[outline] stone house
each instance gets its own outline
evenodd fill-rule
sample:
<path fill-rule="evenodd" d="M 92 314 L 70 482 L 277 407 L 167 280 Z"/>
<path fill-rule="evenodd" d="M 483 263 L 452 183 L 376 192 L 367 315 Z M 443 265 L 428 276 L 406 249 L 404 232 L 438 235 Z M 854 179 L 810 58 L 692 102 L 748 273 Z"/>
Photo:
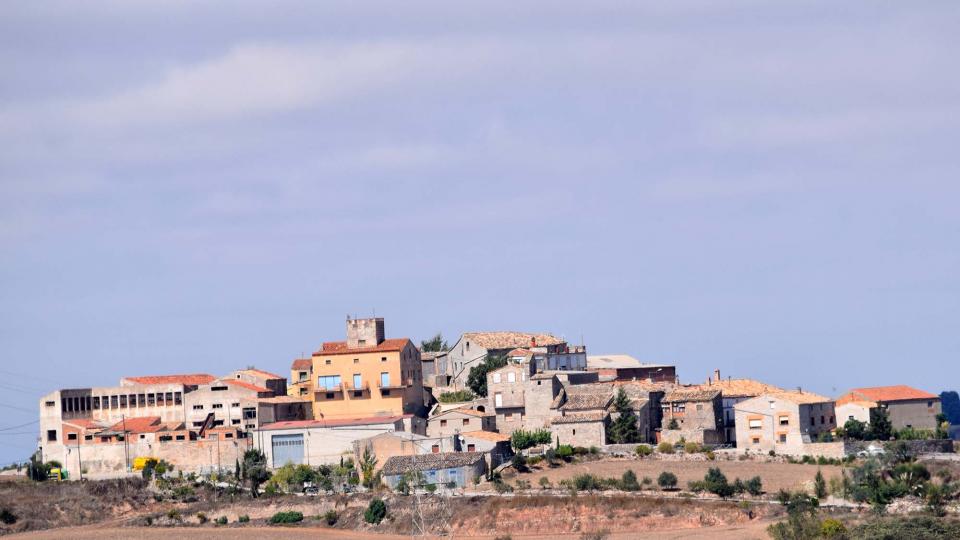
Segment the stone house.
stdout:
<path fill-rule="evenodd" d="M 373 436 L 355 440 L 352 444 L 353 448 L 353 456 L 356 463 L 360 463 L 366 450 L 371 452 L 376 458 L 375 470 L 380 470 L 389 458 L 395 456 L 424 454 L 431 453 L 436 440 L 423 435 L 407 432 L 392 431 L 380 433 Z"/>
<path fill-rule="evenodd" d="M 854 388 L 836 400 L 836 404 L 840 406 L 853 402 L 862 401 L 875 402 L 880 407 L 885 408 L 894 429 L 912 428 L 917 429 L 933 430 L 937 428 L 936 415 L 941 414 L 941 406 L 939 396 L 904 385 L 862 388 Z"/>
<path fill-rule="evenodd" d="M 578 412 L 572 412 L 552 419 L 550 429 L 554 436 L 560 443 L 589 448 L 595 446 L 599 447 L 607 443 L 607 425 L 609 421 L 609 414 L 603 410 L 598 411 Z"/>
<path fill-rule="evenodd" d="M 610 421 L 618 417 L 614 402 L 617 393 L 622 389 L 630 401 L 630 407 L 637 418 L 637 428 L 642 442 L 648 442 L 651 438 L 649 389 L 637 384 L 628 384 L 594 383 L 578 385 L 564 385 L 555 399 L 553 405 L 559 415 L 551 418 L 550 425 L 551 429 L 555 434 L 581 441 L 591 441 L 587 446 L 607 444 L 607 427 Z"/>
<path fill-rule="evenodd" d="M 494 468 L 502 463 L 511 459 L 513 452 L 509 436 L 502 433 L 487 431 L 473 431 L 462 433 L 454 439 L 456 451 L 483 453 L 488 456 L 488 466 Z"/>
<path fill-rule="evenodd" d="M 718 444 L 724 442 L 722 429 L 723 423 L 723 404 L 721 390 L 708 388 L 695 387 L 676 387 L 666 392 L 661 401 L 662 425 L 660 436 L 661 441 L 676 443 L 681 440 L 706 444 Z"/>
<path fill-rule="evenodd" d="M 674 383 L 676 379 L 676 370 L 675 365 L 644 363 L 628 355 L 622 354 L 612 354 L 610 355 L 591 355 L 586 357 L 586 369 L 590 371 L 596 371 L 602 380 L 640 381 Z"/>
<path fill-rule="evenodd" d="M 465 487 L 476 477 L 482 477 L 487 471 L 487 463 L 483 454 L 467 452 L 449 452 L 415 455 L 395 456 L 388 459 L 381 470 L 383 480 L 391 489 L 395 489 L 405 474 L 418 473 L 422 476 L 423 487 L 430 485 L 441 487 L 451 484 L 459 488 Z M 419 481 L 413 480 L 414 485 Z"/>
<path fill-rule="evenodd" d="M 496 431 L 496 421 L 494 415 L 471 409 L 459 408 L 441 412 L 432 416 L 427 419 L 427 428 L 426 433 L 428 437 L 450 437 L 454 435 L 472 431 Z"/>
<path fill-rule="evenodd" d="M 708 378 L 706 383 L 699 388 L 720 390 L 722 394 L 722 428 L 724 441 L 736 445 L 735 405 L 740 402 L 766 393 L 784 391 L 781 388 L 751 379 L 721 379 L 720 370 L 716 369 L 712 378 Z"/>
<path fill-rule="evenodd" d="M 778 454 L 806 455 L 808 446 L 817 442 L 821 434 L 830 433 L 836 428 L 834 402 L 828 398 L 808 392 L 796 391 L 783 391 L 767 393 L 735 404 L 738 448 L 743 451 L 767 453 L 772 450 Z"/>
<path fill-rule="evenodd" d="M 447 355 L 447 367 L 451 385 L 460 388 L 464 387 L 471 368 L 486 359 L 488 355 L 506 355 L 515 349 L 528 348 L 542 348 L 545 354 L 552 354 L 559 353 L 566 349 L 566 342 L 549 334 L 539 333 L 505 332 L 469 332 L 461 335 L 457 342 L 453 345 Z"/>
<path fill-rule="evenodd" d="M 877 402 L 865 400 L 847 400 L 842 402 L 837 402 L 835 406 L 838 427 L 842 427 L 850 420 L 856 420 L 869 425 L 870 419 L 870 411 L 878 406 Z"/>

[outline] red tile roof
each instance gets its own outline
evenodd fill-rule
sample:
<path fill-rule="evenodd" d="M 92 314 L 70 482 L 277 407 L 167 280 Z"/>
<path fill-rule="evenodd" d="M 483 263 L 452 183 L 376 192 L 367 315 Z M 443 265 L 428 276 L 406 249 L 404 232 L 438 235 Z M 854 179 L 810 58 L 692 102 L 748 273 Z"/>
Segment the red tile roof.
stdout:
<path fill-rule="evenodd" d="M 895 385 L 893 386 L 858 388 L 853 389 L 843 396 L 837 399 L 837 405 L 853 401 L 865 401 L 886 402 L 908 400 L 931 400 L 940 399 L 936 395 L 904 385 Z"/>
<path fill-rule="evenodd" d="M 408 414 L 400 416 L 374 417 L 339 419 L 321 420 L 307 420 L 285 421 L 271 423 L 262 425 L 259 430 L 272 430 L 295 429 L 313 428 L 336 427 L 360 425 L 391 424 L 399 420 L 411 417 L 413 415 Z"/>
<path fill-rule="evenodd" d="M 324 342 L 321 349 L 313 353 L 316 356 L 355 354 L 373 352 L 394 352 L 401 351 L 407 344 L 412 342 L 407 338 L 398 338 L 396 339 L 387 339 L 376 346 L 355 348 L 351 349 L 347 347 L 347 341 L 329 342 Z"/>
<path fill-rule="evenodd" d="M 295 359 L 292 364 L 291 367 L 292 370 L 307 370 L 311 369 L 312 365 L 312 359 Z"/>
<path fill-rule="evenodd" d="M 239 370 L 242 372 L 269 379 L 284 379 L 286 378 L 269 372 L 254 368 L 248 368 L 250 369 Z"/>
<path fill-rule="evenodd" d="M 225 379 L 224 382 L 230 385 L 236 386 L 250 390 L 260 393 L 273 393 L 270 389 L 252 384 L 241 380 L 229 379 Z"/>
<path fill-rule="evenodd" d="M 216 379 L 213 375 L 205 374 L 178 374 L 174 375 L 145 376 L 127 377 L 123 379 L 138 384 L 181 384 L 189 386 L 197 386 L 202 384 L 206 384 Z"/>
<path fill-rule="evenodd" d="M 126 431 L 132 433 L 149 433 L 159 431 L 162 427 L 161 422 L 161 418 L 157 416 L 151 416 L 147 417 L 140 417 L 126 418 L 125 420 L 115 423 L 105 431 L 118 432 Z"/>

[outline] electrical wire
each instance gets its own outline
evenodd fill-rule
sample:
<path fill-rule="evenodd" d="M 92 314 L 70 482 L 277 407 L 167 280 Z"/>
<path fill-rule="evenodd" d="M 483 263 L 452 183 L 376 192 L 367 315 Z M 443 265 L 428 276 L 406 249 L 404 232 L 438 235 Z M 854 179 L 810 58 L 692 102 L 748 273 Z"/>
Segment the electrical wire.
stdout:
<path fill-rule="evenodd" d="M 39 420 L 33 420 L 33 421 L 18 425 L 5 427 L 4 428 L 0 428 L 0 432 L 3 432 L 8 430 L 15 429 L 28 426 L 29 425 L 35 424 L 39 423 Z"/>

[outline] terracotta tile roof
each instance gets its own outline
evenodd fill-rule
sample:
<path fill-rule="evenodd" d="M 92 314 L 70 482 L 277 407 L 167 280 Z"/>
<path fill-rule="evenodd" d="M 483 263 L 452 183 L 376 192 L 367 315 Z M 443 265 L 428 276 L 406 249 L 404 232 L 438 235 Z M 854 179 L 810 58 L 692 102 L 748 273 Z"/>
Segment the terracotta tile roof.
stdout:
<path fill-rule="evenodd" d="M 347 341 L 328 342 L 324 342 L 321 349 L 313 353 L 314 356 L 342 355 L 347 354 L 357 354 L 373 352 L 399 352 L 411 342 L 408 338 L 398 338 L 396 339 L 387 339 L 376 346 L 355 348 L 351 349 L 347 347 Z"/>
<path fill-rule="evenodd" d="M 606 418 L 607 414 L 605 411 L 593 411 L 587 412 L 569 413 L 559 417 L 553 418 L 550 422 L 554 424 L 585 423 L 590 422 L 601 422 Z"/>
<path fill-rule="evenodd" d="M 904 385 L 896 385 L 892 386 L 859 388 L 853 389 L 845 395 L 838 398 L 837 403 L 840 404 L 854 400 L 862 400 L 880 402 L 887 402 L 909 400 L 935 400 L 940 398 L 936 395 Z"/>
<path fill-rule="evenodd" d="M 470 332 L 463 334 L 462 339 L 489 350 L 506 350 L 536 346 L 560 345 L 566 342 L 550 334 L 542 333 L 500 332 Z"/>
<path fill-rule="evenodd" d="M 259 403 L 283 404 L 296 403 L 309 403 L 311 400 L 307 396 L 299 397 L 286 395 L 282 396 L 276 396 L 267 398 L 263 398 L 259 399 Z"/>
<path fill-rule="evenodd" d="M 524 357 L 533 356 L 533 353 L 527 349 L 523 348 L 515 348 L 507 353 L 507 357 L 517 357 L 522 356 Z"/>
<path fill-rule="evenodd" d="M 590 393 L 570 393 L 568 390 L 566 400 L 560 407 L 561 410 L 576 410 L 605 409 L 612 400 L 614 398 L 608 388 L 606 392 Z"/>
<path fill-rule="evenodd" d="M 130 377 L 124 377 L 125 380 L 138 384 L 182 384 L 188 386 L 197 386 L 208 383 L 216 379 L 213 375 L 205 374 L 177 374 L 175 375 L 140 376 Z"/>
<path fill-rule="evenodd" d="M 720 389 L 724 397 L 736 398 L 737 397 L 755 397 L 766 393 L 784 391 L 783 389 L 773 385 L 769 385 L 753 379 L 727 379 L 725 380 L 715 381 L 709 384 L 702 384 L 697 386 L 706 389 Z"/>
<path fill-rule="evenodd" d="M 63 425 L 68 425 L 85 430 L 100 430 L 106 427 L 105 425 L 97 421 L 90 419 L 72 419 L 63 421 Z"/>
<path fill-rule="evenodd" d="M 285 377 L 268 372 L 255 368 L 247 368 L 249 369 L 240 370 L 240 372 L 268 379 L 285 379 Z"/>
<path fill-rule="evenodd" d="M 449 351 L 422 351 L 421 349 L 420 353 L 421 357 L 421 361 L 427 362 L 428 361 L 433 361 L 438 357 L 447 355 Z"/>
<path fill-rule="evenodd" d="M 493 442 L 504 442 L 510 440 L 510 436 L 502 433 L 487 431 L 473 431 L 469 432 L 466 432 L 459 434 L 468 440 L 469 438 L 485 440 Z"/>
<path fill-rule="evenodd" d="M 310 370 L 312 366 L 312 360 L 304 358 L 302 359 L 295 359 L 292 364 L 291 367 L 292 370 Z"/>
<path fill-rule="evenodd" d="M 790 401 L 797 404 L 821 403 L 832 402 L 833 400 L 824 396 L 809 392 L 795 391 L 785 391 L 764 393 L 763 396 L 769 396 Z"/>
<path fill-rule="evenodd" d="M 662 399 L 663 402 L 689 402 L 710 401 L 717 397 L 722 392 L 716 388 L 684 387 L 677 387 L 667 392 Z"/>
<path fill-rule="evenodd" d="M 473 465 L 484 459 L 484 454 L 475 452 L 450 452 L 446 453 L 433 453 L 413 455 L 392 456 L 385 462 L 381 472 L 385 475 L 393 475 L 402 474 L 409 471 L 423 471 L 447 469 Z"/>
<path fill-rule="evenodd" d="M 236 386 L 260 393 L 273 393 L 270 389 L 249 383 L 245 381 L 233 379 L 226 379 L 222 381 L 229 385 Z"/>
<path fill-rule="evenodd" d="M 455 408 L 453 409 L 445 410 L 437 414 L 430 418 L 431 420 L 438 417 L 452 413 L 459 413 L 481 418 L 489 416 L 492 416 L 492 414 L 479 411 L 467 408 Z"/>
<path fill-rule="evenodd" d="M 877 407 L 878 403 L 873 401 L 861 400 L 850 400 L 842 402 L 842 403 L 838 400 L 836 403 L 837 408 L 842 405 L 854 405 L 863 407 L 868 409 Z"/>
<path fill-rule="evenodd" d="M 319 428 L 330 427 L 338 427 L 360 425 L 368 425 L 391 424 L 403 419 L 412 417 L 411 414 L 392 416 L 355 418 L 320 420 L 307 420 L 285 421 L 271 423 L 262 425 L 259 429 L 263 431 L 291 429 Z"/>
<path fill-rule="evenodd" d="M 150 416 L 148 417 L 132 417 L 116 423 L 109 427 L 105 431 L 121 433 L 125 431 L 131 433 L 151 433 L 161 430 L 161 418 L 158 416 Z"/>

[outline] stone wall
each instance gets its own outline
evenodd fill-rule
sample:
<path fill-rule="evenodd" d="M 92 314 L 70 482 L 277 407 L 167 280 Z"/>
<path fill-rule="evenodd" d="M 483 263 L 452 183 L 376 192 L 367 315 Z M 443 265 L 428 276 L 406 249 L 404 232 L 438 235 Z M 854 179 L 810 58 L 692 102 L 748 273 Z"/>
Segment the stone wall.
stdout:
<path fill-rule="evenodd" d="M 660 433 L 660 441 L 674 444 L 678 443 L 682 438 L 684 442 L 696 442 L 702 444 L 721 444 L 723 441 L 723 435 L 722 431 L 711 429 L 676 429 L 678 430 L 663 429 Z"/>
<path fill-rule="evenodd" d="M 564 444 L 589 448 L 592 446 L 602 447 L 606 442 L 606 432 L 604 422 L 577 422 L 573 423 L 554 424 L 551 428 L 555 441 L 558 437 L 560 444 Z"/>
<path fill-rule="evenodd" d="M 846 441 L 842 443 L 845 448 L 845 452 L 849 455 L 854 455 L 861 451 L 867 450 L 872 445 L 882 444 L 884 448 L 889 450 L 892 443 L 902 443 L 906 445 L 911 455 L 917 455 L 931 453 L 954 453 L 953 441 L 946 439 L 943 440 L 890 441 L 883 442 L 879 441 Z"/>

